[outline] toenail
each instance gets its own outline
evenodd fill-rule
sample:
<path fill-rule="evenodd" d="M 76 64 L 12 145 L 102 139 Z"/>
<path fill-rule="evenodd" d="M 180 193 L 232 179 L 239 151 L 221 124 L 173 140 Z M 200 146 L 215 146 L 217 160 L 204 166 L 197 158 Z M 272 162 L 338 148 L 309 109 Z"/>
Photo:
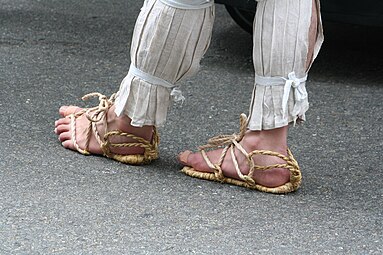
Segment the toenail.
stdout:
<path fill-rule="evenodd" d="M 181 152 L 178 156 L 179 161 L 183 164 L 186 165 L 188 164 L 188 158 L 191 153 L 192 155 L 192 152 L 188 150 L 187 151 Z"/>

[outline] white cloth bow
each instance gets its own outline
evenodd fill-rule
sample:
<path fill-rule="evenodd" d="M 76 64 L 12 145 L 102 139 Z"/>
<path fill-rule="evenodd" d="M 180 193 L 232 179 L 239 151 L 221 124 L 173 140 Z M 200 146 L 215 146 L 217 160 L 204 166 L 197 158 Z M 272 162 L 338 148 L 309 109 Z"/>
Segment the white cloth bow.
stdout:
<path fill-rule="evenodd" d="M 288 74 L 288 79 L 284 78 L 282 78 L 286 81 L 284 87 L 284 92 L 282 101 L 282 105 L 283 113 L 285 114 L 286 112 L 289 96 L 291 88 L 292 86 L 294 89 L 294 93 L 295 103 L 293 112 L 294 112 L 299 109 L 299 105 L 303 100 L 307 98 L 308 95 L 306 90 L 304 86 L 302 86 L 305 81 L 307 80 L 307 76 L 300 78 L 300 79 L 296 77 L 295 72 L 292 72 Z"/>

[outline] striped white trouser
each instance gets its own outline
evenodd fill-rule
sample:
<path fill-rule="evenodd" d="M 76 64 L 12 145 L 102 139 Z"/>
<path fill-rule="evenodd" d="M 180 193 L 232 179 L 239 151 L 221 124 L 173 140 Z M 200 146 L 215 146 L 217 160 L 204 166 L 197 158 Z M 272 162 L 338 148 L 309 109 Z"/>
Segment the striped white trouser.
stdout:
<path fill-rule="evenodd" d="M 181 93 L 177 88 L 177 82 L 197 72 L 199 67 L 199 62 L 208 48 L 210 42 L 214 18 L 214 0 L 146 0 L 137 19 L 133 36 L 131 48 L 131 65 L 128 73 L 122 82 L 116 98 L 116 112 L 118 116 L 125 114 L 131 118 L 133 126 L 153 125 L 160 126 L 164 124 L 171 99 L 178 100 L 184 99 Z M 253 57 L 255 72 L 255 84 L 250 108 L 249 123 L 249 129 L 254 130 L 272 129 L 284 126 L 299 119 L 304 120 L 308 105 L 307 92 L 305 86 L 308 72 L 307 63 L 309 43 L 309 28 L 311 23 L 312 9 L 312 0 L 258 0 L 257 10 L 254 22 L 254 44 Z M 323 35 L 320 17 L 318 12 L 318 30 L 312 62 L 317 55 L 323 41 Z M 315 0 L 317 4 L 319 13 L 319 0 Z"/>

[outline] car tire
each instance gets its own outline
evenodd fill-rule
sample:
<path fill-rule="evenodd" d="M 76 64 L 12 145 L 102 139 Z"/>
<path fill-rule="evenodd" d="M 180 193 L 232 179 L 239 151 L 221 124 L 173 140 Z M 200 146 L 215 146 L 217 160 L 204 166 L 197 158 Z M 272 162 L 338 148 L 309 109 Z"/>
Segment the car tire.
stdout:
<path fill-rule="evenodd" d="M 228 12 L 234 21 L 243 29 L 249 33 L 252 33 L 253 31 L 253 22 L 255 14 L 255 12 L 247 10 L 237 8 L 227 5 L 225 5 L 226 8 Z"/>

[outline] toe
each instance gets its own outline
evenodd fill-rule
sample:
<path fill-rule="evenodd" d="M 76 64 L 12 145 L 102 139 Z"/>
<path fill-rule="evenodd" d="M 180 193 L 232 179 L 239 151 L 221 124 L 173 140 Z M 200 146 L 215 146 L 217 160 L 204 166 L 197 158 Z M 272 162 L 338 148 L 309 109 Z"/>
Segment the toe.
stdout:
<path fill-rule="evenodd" d="M 59 110 L 59 114 L 63 117 L 65 117 L 71 114 L 76 113 L 82 110 L 82 108 L 75 106 L 61 106 Z"/>
<path fill-rule="evenodd" d="M 70 125 L 68 124 L 61 124 L 57 126 L 56 125 L 54 132 L 56 133 L 54 134 L 60 135 L 61 133 L 68 132 L 70 129 Z"/>
<path fill-rule="evenodd" d="M 55 126 L 56 128 L 61 125 L 69 125 L 71 121 L 70 118 L 62 118 L 56 121 L 55 122 Z"/>
<path fill-rule="evenodd" d="M 68 107 L 69 106 L 62 106 L 59 108 L 59 112 L 60 116 L 65 117 L 66 115 L 65 114 Z"/>
<path fill-rule="evenodd" d="M 179 154 L 177 158 L 180 163 L 185 166 L 189 165 L 188 164 L 188 158 L 189 156 L 192 152 L 188 150 L 180 153 Z"/>
<path fill-rule="evenodd" d="M 58 137 L 61 142 L 64 142 L 68 140 L 71 140 L 71 133 L 69 132 L 63 132 L 58 136 L 60 137 Z"/>
<path fill-rule="evenodd" d="M 201 154 L 202 153 L 193 153 L 189 151 L 185 151 L 181 153 L 180 153 L 178 157 L 179 161 L 184 165 L 193 167 L 196 170 L 206 172 L 212 172 L 212 168 L 211 170 L 205 161 L 205 160 Z"/>

